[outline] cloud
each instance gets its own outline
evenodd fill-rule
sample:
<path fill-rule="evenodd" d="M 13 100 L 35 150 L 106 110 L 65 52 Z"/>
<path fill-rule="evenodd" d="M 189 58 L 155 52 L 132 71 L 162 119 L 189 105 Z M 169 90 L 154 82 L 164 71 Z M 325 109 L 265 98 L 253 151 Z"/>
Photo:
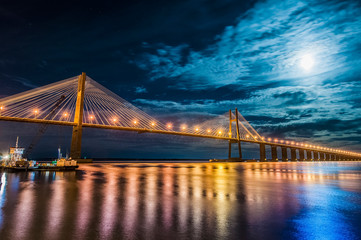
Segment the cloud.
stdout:
<path fill-rule="evenodd" d="M 222 34 L 215 37 L 215 43 L 200 51 L 194 51 L 191 46 L 184 44 L 177 46 L 171 46 L 164 44 L 148 45 L 144 50 L 156 49 L 152 52 L 144 53 L 137 63 L 142 69 L 149 71 L 150 80 L 166 78 L 175 79 L 170 87 L 190 90 L 205 89 L 239 83 L 242 87 L 263 85 L 270 81 L 288 84 L 295 82 L 299 84 L 310 84 L 320 83 L 329 80 L 330 76 L 336 78 L 351 70 L 348 64 L 360 61 L 353 52 L 360 49 L 361 37 L 361 7 L 352 1 L 323 1 L 319 2 L 309 1 L 284 1 L 268 0 L 257 4 L 251 9 L 240 17 L 236 25 L 226 27 Z M 306 72 L 298 66 L 303 56 L 308 54 L 313 56 L 316 65 L 312 71 Z M 351 71 L 355 71 L 354 66 Z"/>
<path fill-rule="evenodd" d="M 147 93 L 148 92 L 146 88 L 142 86 L 138 87 L 135 88 L 135 93 L 138 94 L 143 93 Z"/>

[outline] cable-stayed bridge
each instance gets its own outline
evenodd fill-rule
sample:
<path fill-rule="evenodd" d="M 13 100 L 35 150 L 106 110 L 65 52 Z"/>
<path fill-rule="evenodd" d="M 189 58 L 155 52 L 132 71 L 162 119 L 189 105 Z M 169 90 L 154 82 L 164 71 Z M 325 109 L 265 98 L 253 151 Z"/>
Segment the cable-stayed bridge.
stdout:
<path fill-rule="evenodd" d="M 81 75 L 4 98 L 0 100 L 0 120 L 9 121 L 71 126 L 73 130 L 70 156 L 74 159 L 81 159 L 82 128 L 98 128 L 128 131 L 155 133 L 225 140 L 229 142 L 228 159 L 232 158 L 231 150 L 233 144 L 237 144 L 238 150 L 236 160 L 242 160 L 241 142 L 254 143 L 260 145 L 260 161 L 266 161 L 266 144 L 271 147 L 272 161 L 278 161 L 277 148 L 282 148 L 280 160 L 285 161 L 300 161 L 361 160 L 361 154 L 353 152 L 311 144 L 267 138 L 260 135 L 236 109 L 234 113 L 230 110 L 224 114 L 212 119 L 190 126 L 184 125 L 176 126 L 171 123 L 164 123 L 149 115 L 104 87 L 83 73 Z"/>

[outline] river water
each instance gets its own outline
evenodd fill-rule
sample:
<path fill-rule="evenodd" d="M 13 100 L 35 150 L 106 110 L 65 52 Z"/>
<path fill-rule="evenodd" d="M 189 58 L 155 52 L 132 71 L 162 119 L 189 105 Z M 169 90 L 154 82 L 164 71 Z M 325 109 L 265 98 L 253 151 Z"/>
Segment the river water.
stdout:
<path fill-rule="evenodd" d="M 361 162 L 338 162 L 308 163 L 98 163 L 83 165 L 75 172 L 29 172 L 15 173 L 1 172 L 0 201 L 0 239 L 173 239 L 336 239 L 361 239 Z"/>

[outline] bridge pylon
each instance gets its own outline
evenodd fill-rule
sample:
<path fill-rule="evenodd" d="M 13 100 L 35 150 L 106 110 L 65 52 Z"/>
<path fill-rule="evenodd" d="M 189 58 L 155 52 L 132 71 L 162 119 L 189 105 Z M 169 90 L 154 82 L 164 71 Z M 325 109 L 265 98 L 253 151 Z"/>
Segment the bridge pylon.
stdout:
<path fill-rule="evenodd" d="M 231 138 L 232 134 L 232 122 L 236 121 L 236 126 L 237 140 L 236 142 L 238 145 L 238 150 L 239 156 L 238 158 L 241 162 L 242 158 L 241 143 L 240 139 L 240 135 L 238 117 L 238 110 L 236 107 L 235 112 L 235 119 L 232 118 L 232 112 L 233 111 L 229 110 L 229 135 Z M 236 143 L 233 140 L 229 140 L 229 149 L 228 158 L 231 159 L 232 157 L 232 143 Z"/>
<path fill-rule="evenodd" d="M 70 157 L 73 159 L 80 159 L 81 157 L 81 153 L 82 131 L 83 115 L 84 103 L 84 93 L 85 89 L 86 73 L 83 72 L 79 77 L 78 80 L 77 98 L 74 119 L 74 123 L 76 124 L 73 128 L 71 146 Z"/>

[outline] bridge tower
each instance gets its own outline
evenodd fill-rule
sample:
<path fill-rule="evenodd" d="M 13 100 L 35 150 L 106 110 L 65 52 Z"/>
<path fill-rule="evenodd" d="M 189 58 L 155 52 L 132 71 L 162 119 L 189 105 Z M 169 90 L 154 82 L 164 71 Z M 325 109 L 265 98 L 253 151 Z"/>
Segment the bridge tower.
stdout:
<path fill-rule="evenodd" d="M 238 158 L 241 162 L 242 158 L 241 143 L 240 139 L 240 135 L 238 117 L 238 110 L 236 107 L 235 112 L 235 119 L 232 118 L 232 112 L 233 111 L 229 110 L 229 137 L 232 137 L 232 122 L 236 121 L 236 126 L 237 140 L 238 141 L 234 142 L 231 140 L 229 140 L 229 149 L 228 158 L 231 159 L 232 157 L 231 151 L 232 149 L 232 143 L 238 143 L 238 148 L 239 156 Z"/>
<path fill-rule="evenodd" d="M 78 80 L 78 84 L 77 97 L 75 113 L 74 119 L 74 123 L 76 124 L 73 128 L 71 146 L 70 157 L 73 159 L 80 159 L 81 157 L 81 152 L 82 130 L 83 114 L 84 100 L 84 94 L 86 77 L 86 73 L 83 72 L 79 77 Z"/>

